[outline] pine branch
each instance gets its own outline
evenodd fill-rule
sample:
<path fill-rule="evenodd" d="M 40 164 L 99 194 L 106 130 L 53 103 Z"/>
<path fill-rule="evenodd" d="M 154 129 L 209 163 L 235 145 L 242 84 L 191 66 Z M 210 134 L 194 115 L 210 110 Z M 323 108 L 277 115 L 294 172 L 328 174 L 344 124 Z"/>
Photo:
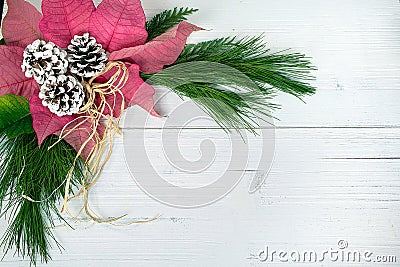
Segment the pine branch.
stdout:
<path fill-rule="evenodd" d="M 314 94 L 315 88 L 308 82 L 315 79 L 310 72 L 315 69 L 305 55 L 294 53 L 270 53 L 261 37 L 248 37 L 240 39 L 236 37 L 222 38 L 196 44 L 188 44 L 185 48 L 176 62 L 156 75 L 141 74 L 150 84 L 168 87 L 180 96 L 191 98 L 225 130 L 234 129 L 238 131 L 246 129 L 252 132 L 259 126 L 258 121 L 272 116 L 270 111 L 280 107 L 271 102 L 276 92 L 281 91 L 288 93 L 300 98 L 305 95 Z"/>
<path fill-rule="evenodd" d="M 148 37 L 147 41 L 150 41 L 160 35 L 164 33 L 169 29 L 181 22 L 188 19 L 186 17 L 198 11 L 198 9 L 188 8 L 175 8 L 171 10 L 166 10 L 154 16 L 151 20 L 146 22 L 146 29 L 148 33 Z"/>
<path fill-rule="evenodd" d="M 310 95 L 315 93 L 315 89 L 309 82 L 316 78 L 310 72 L 316 69 L 305 55 L 298 53 L 285 53 L 285 51 L 276 53 L 272 53 L 267 49 L 262 36 L 257 37 L 247 37 L 240 39 L 236 37 L 221 38 L 196 44 L 188 44 L 174 65 L 186 62 L 200 61 L 217 62 L 234 68 L 248 76 L 252 80 L 258 84 L 262 90 L 269 90 L 272 88 L 288 93 L 300 98 L 305 95 Z"/>
<path fill-rule="evenodd" d="M 60 244 L 56 241 L 51 229 L 54 225 L 53 219 L 50 218 L 55 215 L 62 219 L 58 211 L 58 201 L 63 197 L 65 188 L 65 180 L 76 156 L 75 150 L 63 140 L 48 151 L 48 147 L 59 138 L 55 136 L 51 136 L 45 140 L 41 147 L 38 147 L 36 136 L 32 134 L 23 134 L 11 139 L 2 134 L 0 140 L 0 155 L 3 160 L 0 164 L 0 202 L 1 216 L 8 216 L 9 225 L 1 241 L 5 255 L 12 247 L 16 247 L 16 254 L 29 257 L 32 265 L 36 265 L 37 261 L 47 262 L 50 258 L 49 251 L 52 241 L 61 249 Z M 71 182 L 74 186 L 78 185 L 86 165 L 80 159 L 75 166 Z M 32 202 L 23 196 L 42 202 Z"/>
<path fill-rule="evenodd" d="M 160 85 L 168 88 L 183 98 L 186 97 L 191 99 L 201 108 L 216 121 L 219 126 L 227 131 L 234 129 L 240 132 L 243 128 L 255 133 L 254 129 L 259 127 L 259 119 L 263 120 L 263 117 L 272 117 L 270 110 L 280 107 L 270 102 L 274 95 L 274 90 L 264 91 L 260 91 L 258 85 L 251 81 L 248 77 L 234 69 L 217 63 L 203 62 L 189 62 L 169 67 L 158 73 L 153 75 L 149 74 L 141 74 L 142 78 L 148 83 L 154 86 Z"/>
<path fill-rule="evenodd" d="M 227 131 L 234 129 L 239 132 L 244 129 L 256 134 L 255 129 L 260 126 L 258 119 L 263 115 L 267 117 L 271 117 L 271 115 L 268 111 L 272 109 L 278 108 L 278 106 L 268 102 L 269 98 L 243 92 L 239 93 L 230 91 L 226 89 L 221 89 L 219 85 L 215 84 L 197 83 L 189 83 L 175 88 L 173 91 L 181 96 L 190 98 L 212 118 L 223 129 Z"/>

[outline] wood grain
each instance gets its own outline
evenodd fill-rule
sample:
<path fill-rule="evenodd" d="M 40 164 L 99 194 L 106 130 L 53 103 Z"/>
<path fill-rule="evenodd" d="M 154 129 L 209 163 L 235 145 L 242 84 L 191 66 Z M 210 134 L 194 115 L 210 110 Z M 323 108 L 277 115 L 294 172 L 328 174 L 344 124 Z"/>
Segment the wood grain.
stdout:
<path fill-rule="evenodd" d="M 277 51 L 291 47 L 312 57 L 319 69 L 316 73 L 318 90 L 317 95 L 305 99 L 307 104 L 282 94 L 275 101 L 284 107 L 274 113 L 281 121 L 276 121 L 276 148 L 275 159 L 269 176 L 262 188 L 254 194 L 248 194 L 248 187 L 255 170 L 250 167 L 245 169 L 243 179 L 229 195 L 212 205 L 195 209 L 180 209 L 163 205 L 142 192 L 134 182 L 124 161 L 122 139 L 118 139 L 112 158 L 90 197 L 92 208 L 105 217 L 129 214 L 123 222 L 162 215 L 158 221 L 142 225 L 116 226 L 87 223 L 72 223 L 74 230 L 64 226 L 55 229 L 56 235 L 66 249 L 60 254 L 55 248 L 52 252 L 53 261 L 47 266 L 288 266 L 288 263 L 265 263 L 257 260 L 257 253 L 267 245 L 274 249 L 295 250 L 323 250 L 337 247 L 338 240 L 347 240 L 351 249 L 369 249 L 377 255 L 396 255 L 398 262 L 387 266 L 398 266 L 400 259 L 400 218 L 398 211 L 400 207 L 400 106 L 400 3 L 396 0 L 340 0 L 334 1 L 302 0 L 232 0 L 154 1 L 142 0 L 147 14 L 151 16 L 163 9 L 179 6 L 200 7 L 200 12 L 192 17 L 191 22 L 211 30 L 193 34 L 190 43 L 221 36 L 265 33 L 272 50 Z M 159 134 L 163 131 L 175 131 L 183 126 L 171 123 L 169 128 L 162 130 L 165 120 L 150 119 L 144 128 L 142 118 L 147 115 L 137 107 L 130 110 L 138 119 L 125 122 L 124 133 L 130 136 L 145 131 L 148 153 L 154 155 L 160 153 Z M 182 146 L 183 154 L 192 159 L 198 157 L 198 142 L 211 136 L 219 148 L 223 149 L 223 133 L 208 121 L 200 119 L 186 128 Z M 157 167 L 166 178 L 177 183 L 207 183 L 226 162 L 223 157 L 216 157 L 214 169 L 204 173 L 201 180 L 191 180 L 182 173 L 173 173 L 173 167 L 161 162 Z M 157 104 L 157 109 L 168 114 L 182 102 L 172 95 Z M 378 263 L 332 263 L 328 261 L 304 266 L 386 266 Z M 8 254 L 0 266 L 29 266 L 28 262 Z M 256 160 L 259 149 L 255 143 L 249 142 L 250 166 Z M 79 200 L 72 207 L 76 211 L 80 206 Z M 3 230 L 6 225 L 4 221 L 0 223 Z M 38 6 L 40 1 L 31 1 Z"/>

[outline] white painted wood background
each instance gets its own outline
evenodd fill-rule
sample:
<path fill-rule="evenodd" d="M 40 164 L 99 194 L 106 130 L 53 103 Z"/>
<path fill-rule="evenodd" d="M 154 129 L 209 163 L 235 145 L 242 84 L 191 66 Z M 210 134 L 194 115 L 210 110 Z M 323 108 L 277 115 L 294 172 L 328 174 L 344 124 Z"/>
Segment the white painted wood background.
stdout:
<path fill-rule="evenodd" d="M 65 249 L 61 254 L 56 248 L 51 252 L 53 259 L 47 266 L 287 266 L 289 263 L 264 263 L 257 260 L 257 253 L 267 245 L 272 249 L 299 250 L 323 250 L 337 247 L 338 240 L 346 240 L 353 249 L 369 249 L 376 254 L 397 256 L 398 262 L 389 266 L 400 266 L 400 26 L 400 5 L 398 0 L 339 0 L 331 1 L 309 0 L 226 0 L 158 1 L 142 0 L 147 15 L 151 16 L 164 9 L 180 6 L 198 7 L 201 11 L 191 17 L 191 22 L 211 30 L 193 34 L 190 43 L 233 34 L 259 34 L 264 32 L 272 50 L 292 48 L 313 57 L 313 63 L 318 66 L 316 85 L 319 89 L 316 95 L 306 99 L 307 105 L 288 95 L 281 95 L 276 100 L 283 108 L 274 114 L 281 119 L 276 122 L 276 156 L 271 172 L 261 190 L 252 195 L 246 193 L 250 180 L 245 178 L 229 195 L 213 205 L 195 209 L 182 209 L 166 206 L 154 200 L 141 191 L 133 181 L 124 161 L 120 140 L 107 167 L 91 195 L 91 207 L 104 216 L 117 216 L 127 212 L 129 219 L 143 219 L 162 214 L 157 222 L 126 227 L 88 223 L 73 223 L 75 230 L 65 227 L 55 228 L 55 234 Z M 0 266 L 29 266 L 28 262 L 8 254 Z M 195 139 L 212 135 L 217 130 L 199 126 L 191 130 Z M 353 266 L 353 264 L 327 262 L 308 264 L 302 266 Z M 125 132 L 144 131 L 132 122 L 132 127 L 124 128 Z M 185 152 L 197 156 L 198 145 Z M 361 263 L 356 266 L 382 266 L 377 263 Z M 172 166 L 160 166 L 168 171 Z M 2 231 L 6 224 L 1 221 Z M 157 106 L 162 111 L 167 107 Z M 155 129 L 160 125 L 154 121 Z"/>

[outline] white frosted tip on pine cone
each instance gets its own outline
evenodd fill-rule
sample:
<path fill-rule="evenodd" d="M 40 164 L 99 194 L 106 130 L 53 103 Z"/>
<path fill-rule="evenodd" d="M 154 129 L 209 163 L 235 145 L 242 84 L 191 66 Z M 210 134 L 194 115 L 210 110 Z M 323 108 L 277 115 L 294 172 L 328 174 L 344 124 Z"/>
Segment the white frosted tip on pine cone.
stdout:
<path fill-rule="evenodd" d="M 81 36 L 75 35 L 73 40 L 71 40 L 71 43 L 68 47 L 68 55 L 69 65 L 71 73 L 75 74 L 81 77 L 90 78 L 102 72 L 106 65 L 107 59 L 107 55 L 101 44 L 97 43 L 95 38 L 90 36 L 89 33 L 86 33 Z"/>
<path fill-rule="evenodd" d="M 68 68 L 67 53 L 52 42 L 46 42 L 42 40 L 36 40 L 27 46 L 24 51 L 23 58 L 23 62 L 21 66 L 22 70 L 25 74 L 25 76 L 29 78 L 33 77 L 39 84 L 43 84 L 47 77 L 52 75 L 65 74 Z"/>
<path fill-rule="evenodd" d="M 59 116 L 70 115 L 78 113 L 80 108 L 83 104 L 85 97 L 84 89 L 81 83 L 76 79 L 73 76 L 60 75 L 56 76 L 50 76 L 43 84 L 40 89 L 39 98 L 42 99 L 42 104 L 47 107 L 48 107 L 51 112 Z"/>

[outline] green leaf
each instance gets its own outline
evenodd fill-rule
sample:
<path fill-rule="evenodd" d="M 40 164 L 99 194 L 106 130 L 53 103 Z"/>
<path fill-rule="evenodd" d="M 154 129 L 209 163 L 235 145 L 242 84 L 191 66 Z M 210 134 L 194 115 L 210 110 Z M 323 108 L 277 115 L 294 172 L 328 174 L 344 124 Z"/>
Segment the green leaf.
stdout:
<path fill-rule="evenodd" d="M 13 138 L 22 134 L 26 134 L 34 132 L 32 125 L 32 119 L 30 113 L 29 105 L 29 101 L 25 98 L 20 96 L 9 94 L 7 94 L 0 97 L 0 132 L 4 132 L 8 138 Z"/>
<path fill-rule="evenodd" d="M 192 14 L 198 11 L 198 9 L 188 8 L 175 8 L 171 10 L 166 10 L 154 16 L 150 21 L 146 22 L 146 29 L 148 33 L 148 37 L 147 41 L 149 41 L 164 33 L 169 29 L 181 22 L 187 20 L 187 16 Z"/>
<path fill-rule="evenodd" d="M 3 37 L 0 41 L 0 45 L 6 45 L 4 38 Z"/>

